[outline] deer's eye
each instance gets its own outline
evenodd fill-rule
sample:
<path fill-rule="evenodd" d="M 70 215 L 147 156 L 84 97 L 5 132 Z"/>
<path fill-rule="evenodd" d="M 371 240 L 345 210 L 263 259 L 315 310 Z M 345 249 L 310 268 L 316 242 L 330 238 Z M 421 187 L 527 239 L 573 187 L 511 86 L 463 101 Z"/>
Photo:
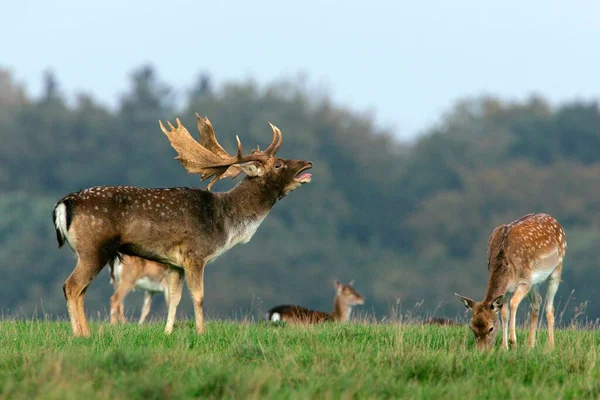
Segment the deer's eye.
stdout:
<path fill-rule="evenodd" d="M 494 329 L 493 325 L 492 327 L 489 328 L 489 333 L 491 333 Z"/>
<path fill-rule="evenodd" d="M 282 163 L 278 162 L 280 163 L 276 163 L 274 167 L 277 169 L 281 168 L 282 167 Z"/>

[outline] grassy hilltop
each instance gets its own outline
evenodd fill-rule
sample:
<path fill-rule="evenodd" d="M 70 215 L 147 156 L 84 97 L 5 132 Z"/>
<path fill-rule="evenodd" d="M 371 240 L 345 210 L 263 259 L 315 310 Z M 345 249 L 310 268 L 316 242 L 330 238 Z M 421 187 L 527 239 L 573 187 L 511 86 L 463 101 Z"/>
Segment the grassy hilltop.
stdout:
<path fill-rule="evenodd" d="M 0 321 L 0 398 L 126 399 L 205 398 L 457 398 L 597 398 L 600 394 L 600 331 L 557 330 L 556 349 L 550 352 L 545 347 L 547 335 L 543 329 L 539 334 L 537 348 L 533 350 L 521 347 L 515 351 L 496 350 L 488 353 L 474 351 L 472 335 L 465 326 L 449 327 L 406 325 L 352 324 L 340 325 L 327 324 L 314 327 L 292 327 L 259 323 L 209 322 L 204 336 L 194 336 L 191 322 L 181 323 L 170 338 L 162 334 L 163 324 L 112 326 L 96 323 L 92 325 L 93 338 L 73 338 L 67 322 Z M 525 343 L 526 332 L 519 331 L 519 343 Z"/>

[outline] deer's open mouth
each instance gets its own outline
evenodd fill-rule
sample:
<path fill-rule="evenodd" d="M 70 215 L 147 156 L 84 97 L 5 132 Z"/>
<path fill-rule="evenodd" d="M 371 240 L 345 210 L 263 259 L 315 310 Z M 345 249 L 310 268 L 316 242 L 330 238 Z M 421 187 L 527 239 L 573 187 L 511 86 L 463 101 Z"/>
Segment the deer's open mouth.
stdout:
<path fill-rule="evenodd" d="M 311 168 L 312 168 L 312 164 L 310 164 L 305 166 L 299 170 L 295 177 L 295 180 L 300 183 L 303 184 L 311 182 L 312 175 L 309 173 L 303 171 L 305 171 Z"/>

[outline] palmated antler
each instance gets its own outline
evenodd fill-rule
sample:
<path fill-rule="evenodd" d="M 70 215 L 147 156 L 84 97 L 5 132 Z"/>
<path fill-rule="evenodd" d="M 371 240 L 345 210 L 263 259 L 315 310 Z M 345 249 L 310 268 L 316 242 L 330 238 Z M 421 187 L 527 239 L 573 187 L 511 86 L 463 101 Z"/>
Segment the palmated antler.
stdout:
<path fill-rule="evenodd" d="M 235 164 L 251 161 L 264 161 L 275 154 L 282 142 L 282 138 L 280 130 L 272 125 L 273 133 L 273 139 L 271 145 L 263 152 L 254 150 L 251 154 L 243 155 L 241 140 L 236 136 L 238 150 L 236 156 L 229 155 L 217 141 L 212 125 L 208 119 L 196 113 L 200 142 L 195 141 L 177 117 L 175 127 L 167 121 L 170 130 L 167 130 L 160 120 L 159 125 L 178 154 L 177 158 L 189 173 L 196 173 L 201 175 L 202 180 L 212 177 L 207 187 L 209 190 L 218 179 L 229 178 L 235 178 L 242 170 Z"/>
<path fill-rule="evenodd" d="M 197 127 L 199 134 L 200 144 L 208 150 L 217 155 L 223 158 L 229 158 L 230 156 L 221 146 L 216 139 L 213 127 L 210 121 L 206 117 L 202 117 L 197 113 L 195 113 L 197 120 Z"/>

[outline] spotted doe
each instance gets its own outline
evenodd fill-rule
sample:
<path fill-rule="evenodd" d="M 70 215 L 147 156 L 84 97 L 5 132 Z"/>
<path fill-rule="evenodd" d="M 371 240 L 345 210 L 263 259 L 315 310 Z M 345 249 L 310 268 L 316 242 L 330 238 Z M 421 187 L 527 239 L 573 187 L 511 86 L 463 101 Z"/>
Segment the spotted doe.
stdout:
<path fill-rule="evenodd" d="M 548 214 L 527 214 L 514 222 L 496 227 L 488 241 L 488 269 L 490 273 L 484 298 L 481 302 L 456 294 L 468 309 L 472 310 L 472 318 L 469 326 L 475 335 L 477 348 L 482 349 L 492 347 L 499 327 L 498 313 L 501 314 L 503 334 L 502 346 L 507 349 L 509 345 L 516 347 L 517 341 L 515 328 L 517 309 L 524 297 L 529 296 L 531 303 L 531 317 L 529 335 L 529 346 L 534 348 L 537 323 L 542 299 L 538 291 L 538 286 L 548 280 L 546 305 L 549 339 L 548 344 L 549 348 L 554 348 L 554 298 L 560 282 L 563 261 L 567 246 L 565 232 L 559 223 Z M 510 332 L 508 326 L 510 320 Z"/>

